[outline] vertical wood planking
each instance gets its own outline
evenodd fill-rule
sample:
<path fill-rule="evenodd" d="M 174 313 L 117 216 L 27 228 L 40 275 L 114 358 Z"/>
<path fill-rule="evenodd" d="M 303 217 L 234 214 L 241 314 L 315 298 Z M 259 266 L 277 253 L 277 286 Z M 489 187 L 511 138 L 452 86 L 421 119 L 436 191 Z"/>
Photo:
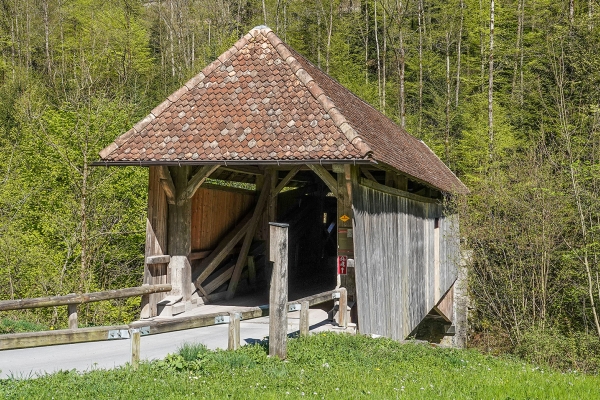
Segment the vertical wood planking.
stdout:
<path fill-rule="evenodd" d="M 458 224 L 456 215 L 448 216 L 441 222 L 439 244 L 439 267 L 435 261 L 436 240 L 434 227 L 435 219 L 442 214 L 441 205 L 422 202 L 382 192 L 358 184 L 353 195 L 357 297 L 359 310 L 359 328 L 362 333 L 373 333 L 397 339 L 404 339 L 410 334 L 453 283 L 456 275 L 456 262 L 451 261 L 451 253 L 458 253 Z"/>
<path fill-rule="evenodd" d="M 288 281 L 288 231 L 289 225 L 285 224 L 270 223 L 270 260 L 273 264 L 273 269 L 271 279 L 269 310 L 269 355 L 278 357 L 284 360 L 287 356 L 287 321 Z"/>
<path fill-rule="evenodd" d="M 246 215 L 254 203 L 255 199 L 254 195 L 201 187 L 195 194 L 192 199 L 192 209 L 191 219 L 192 221 L 191 231 L 192 250 L 199 251 L 211 250 L 215 248 L 223 237 L 236 226 L 239 221 Z"/>
<path fill-rule="evenodd" d="M 146 231 L 145 257 L 165 254 L 167 247 L 167 199 L 160 182 L 158 168 L 152 165 L 149 169 L 148 200 Z M 149 265 L 144 262 L 144 284 L 156 284 L 169 283 L 167 264 L 157 264 Z M 157 316 L 157 303 L 167 294 L 161 293 L 156 293 L 142 297 L 142 318 Z"/>

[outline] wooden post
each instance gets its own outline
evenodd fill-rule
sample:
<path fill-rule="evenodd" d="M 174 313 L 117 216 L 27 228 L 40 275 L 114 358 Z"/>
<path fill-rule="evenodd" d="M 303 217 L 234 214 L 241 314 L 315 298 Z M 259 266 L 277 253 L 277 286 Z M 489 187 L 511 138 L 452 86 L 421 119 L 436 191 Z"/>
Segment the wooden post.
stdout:
<path fill-rule="evenodd" d="M 301 337 L 308 336 L 309 332 L 309 302 L 304 300 L 301 304 L 300 317 L 300 321 L 299 332 Z"/>
<path fill-rule="evenodd" d="M 250 286 L 254 287 L 256 284 L 256 272 L 254 258 L 253 256 L 248 256 L 247 260 L 248 270 L 248 277 L 250 285 Z"/>
<path fill-rule="evenodd" d="M 338 325 L 344 328 L 347 328 L 348 321 L 348 311 L 347 313 L 348 299 L 347 292 L 346 288 L 339 288 L 340 296 L 339 302 L 338 319 Z"/>
<path fill-rule="evenodd" d="M 77 304 L 69 304 L 68 307 L 68 312 L 69 316 L 68 319 L 69 329 L 78 329 L 78 325 Z"/>
<path fill-rule="evenodd" d="M 151 166 L 149 170 L 148 193 L 148 204 L 146 230 L 145 259 L 158 255 L 164 255 L 167 250 L 167 225 L 168 207 L 166 195 L 161 184 L 161 166 Z M 166 263 L 162 264 L 149 264 L 145 261 L 143 284 L 166 284 L 168 280 L 167 272 L 168 268 Z M 142 303 L 141 318 L 149 318 L 157 315 L 157 303 L 165 297 L 163 293 L 147 294 L 142 297 Z"/>
<path fill-rule="evenodd" d="M 175 204 L 169 204 L 168 209 L 168 227 L 167 231 L 168 239 L 168 253 L 170 256 L 170 261 L 169 266 L 171 281 L 173 288 L 171 295 L 181 295 L 184 302 L 189 301 L 191 297 L 191 285 L 192 279 L 191 266 L 187 257 L 191 251 L 191 199 L 184 194 L 188 186 L 188 176 L 190 172 L 190 166 L 183 166 L 179 167 L 173 167 L 170 169 L 176 191 L 176 196 L 177 200 Z"/>
<path fill-rule="evenodd" d="M 273 264 L 273 269 L 271 278 L 269 310 L 269 355 L 278 357 L 284 360 L 287 356 L 287 323 L 288 279 L 288 231 L 289 225 L 280 223 L 270 222 L 270 260 Z"/>
<path fill-rule="evenodd" d="M 230 319 L 229 321 L 228 350 L 235 350 L 239 349 L 240 345 L 240 314 L 235 312 L 230 312 L 229 315 Z"/>
<path fill-rule="evenodd" d="M 141 339 L 140 330 L 136 328 L 130 330 L 131 352 L 131 364 L 134 370 L 137 370 L 139 366 L 140 354 L 140 345 Z"/>

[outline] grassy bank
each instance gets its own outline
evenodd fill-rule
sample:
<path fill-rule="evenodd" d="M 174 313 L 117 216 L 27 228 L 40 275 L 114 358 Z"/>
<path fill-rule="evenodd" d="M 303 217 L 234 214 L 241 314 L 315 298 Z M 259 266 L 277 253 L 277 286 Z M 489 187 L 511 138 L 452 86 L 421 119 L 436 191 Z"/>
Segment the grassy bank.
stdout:
<path fill-rule="evenodd" d="M 64 372 L 29 380 L 0 380 L 0 397 L 11 399 L 53 398 L 58 399 L 86 398 L 123 399 L 156 398 L 175 399 L 184 398 L 281 399 L 316 398 L 451 399 L 591 399 L 600 397 L 600 378 L 575 372 L 563 373 L 527 364 L 515 359 L 489 357 L 477 352 L 435 348 L 419 344 L 400 344 L 391 340 L 332 334 L 320 334 L 304 339 L 297 339 L 289 341 L 289 358 L 285 361 L 267 358 L 265 345 L 247 346 L 236 352 L 220 351 L 216 352 L 208 351 L 200 346 L 189 346 L 161 361 L 142 364 L 137 372 L 127 367 L 109 371 L 95 371 L 81 375 L 74 372 Z"/>

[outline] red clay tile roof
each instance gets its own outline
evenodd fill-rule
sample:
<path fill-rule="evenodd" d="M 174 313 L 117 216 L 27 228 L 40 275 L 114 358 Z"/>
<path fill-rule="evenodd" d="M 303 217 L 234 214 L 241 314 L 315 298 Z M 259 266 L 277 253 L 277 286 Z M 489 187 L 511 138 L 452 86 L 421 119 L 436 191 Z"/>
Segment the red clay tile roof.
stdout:
<path fill-rule="evenodd" d="M 100 152 L 102 162 L 108 164 L 201 163 L 228 162 L 295 162 L 355 160 L 359 162 L 378 161 L 386 163 L 413 178 L 447 192 L 467 192 L 466 188 L 425 144 L 408 134 L 379 112 L 346 89 L 287 46 L 269 28 L 259 27 L 254 29 L 156 108 L 146 117 Z"/>

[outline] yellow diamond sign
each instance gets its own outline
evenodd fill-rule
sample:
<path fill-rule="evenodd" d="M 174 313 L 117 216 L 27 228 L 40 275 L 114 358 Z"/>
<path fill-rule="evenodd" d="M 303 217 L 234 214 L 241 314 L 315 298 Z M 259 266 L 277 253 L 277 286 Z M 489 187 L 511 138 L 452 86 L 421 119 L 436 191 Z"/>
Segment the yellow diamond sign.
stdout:
<path fill-rule="evenodd" d="M 344 216 L 343 214 L 340 218 L 341 221 L 345 223 L 346 222 L 351 219 L 350 218 L 349 216 L 348 218 L 348 216 L 344 214 Z"/>

